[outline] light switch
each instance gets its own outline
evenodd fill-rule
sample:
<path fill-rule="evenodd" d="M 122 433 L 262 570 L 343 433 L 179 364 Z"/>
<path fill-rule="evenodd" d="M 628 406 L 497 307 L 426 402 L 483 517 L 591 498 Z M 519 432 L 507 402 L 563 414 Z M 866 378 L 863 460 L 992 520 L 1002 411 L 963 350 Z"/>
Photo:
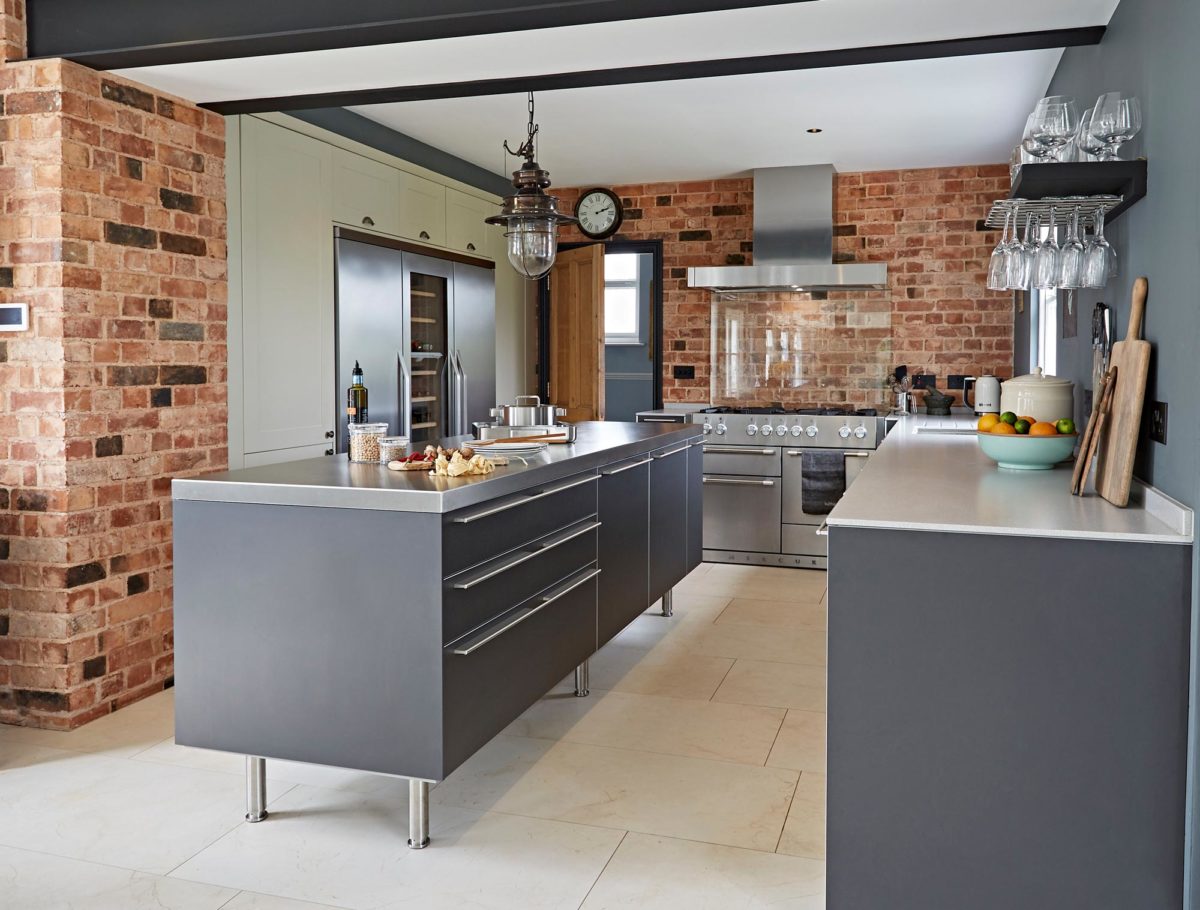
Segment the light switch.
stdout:
<path fill-rule="evenodd" d="M 0 303 L 0 332 L 17 332 L 29 330 L 29 307 L 27 303 Z"/>

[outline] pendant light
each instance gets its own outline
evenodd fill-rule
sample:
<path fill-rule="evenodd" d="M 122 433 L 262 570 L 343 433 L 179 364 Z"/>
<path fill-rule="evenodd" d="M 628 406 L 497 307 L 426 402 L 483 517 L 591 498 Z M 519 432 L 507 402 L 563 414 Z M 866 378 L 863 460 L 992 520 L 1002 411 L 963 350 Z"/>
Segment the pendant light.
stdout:
<path fill-rule="evenodd" d="M 557 247 L 557 225 L 578 222 L 576 217 L 558 212 L 558 199 L 543 192 L 550 186 L 549 174 L 535 161 L 535 138 L 539 129 L 534 120 L 534 99 L 532 91 L 528 95 L 528 114 L 527 139 L 515 152 L 504 141 L 504 148 L 507 153 L 524 159 L 522 166 L 513 173 L 514 194 L 505 198 L 499 214 L 485 219 L 486 224 L 504 224 L 508 259 L 515 269 L 527 279 L 535 280 L 546 274 L 554 263 Z"/>

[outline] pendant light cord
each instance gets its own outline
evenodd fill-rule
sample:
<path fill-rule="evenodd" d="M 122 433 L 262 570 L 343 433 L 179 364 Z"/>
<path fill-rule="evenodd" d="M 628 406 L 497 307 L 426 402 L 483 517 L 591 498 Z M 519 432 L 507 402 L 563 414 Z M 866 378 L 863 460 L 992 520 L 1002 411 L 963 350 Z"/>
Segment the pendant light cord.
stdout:
<path fill-rule="evenodd" d="M 528 112 L 527 137 L 524 143 L 515 150 L 510 148 L 506 139 L 503 146 L 506 153 L 515 157 L 521 157 L 529 161 L 536 160 L 536 137 L 540 127 L 534 122 L 535 112 L 534 94 L 531 90 L 528 94 L 527 106 Z"/>

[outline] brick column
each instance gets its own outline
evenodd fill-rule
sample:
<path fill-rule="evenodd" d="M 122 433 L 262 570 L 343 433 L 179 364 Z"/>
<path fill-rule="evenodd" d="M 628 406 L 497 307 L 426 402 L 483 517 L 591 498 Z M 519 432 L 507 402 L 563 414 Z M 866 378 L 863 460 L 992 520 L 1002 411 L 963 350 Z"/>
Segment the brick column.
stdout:
<path fill-rule="evenodd" d="M 25 14 L 25 0 L 0 0 L 0 63 L 22 60 L 26 57 L 26 45 L 27 32 Z"/>
<path fill-rule="evenodd" d="M 0 68 L 4 121 L 0 186 L 6 205 L 0 225 L 0 299 L 29 302 L 32 329 L 0 341 L 0 531 L 0 722 L 71 728 L 169 685 L 172 671 L 170 478 L 226 467 L 226 264 L 223 118 L 183 101 L 65 61 L 9 62 Z"/>

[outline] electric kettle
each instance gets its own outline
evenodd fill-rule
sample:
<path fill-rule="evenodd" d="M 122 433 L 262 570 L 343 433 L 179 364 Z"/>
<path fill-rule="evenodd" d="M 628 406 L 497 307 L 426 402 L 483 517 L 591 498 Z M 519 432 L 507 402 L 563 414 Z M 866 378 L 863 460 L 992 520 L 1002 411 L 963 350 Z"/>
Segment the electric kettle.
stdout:
<path fill-rule="evenodd" d="M 997 377 L 990 375 L 984 375 L 979 377 L 965 377 L 963 388 L 963 402 L 965 406 L 972 407 L 976 415 L 1001 412 L 1000 402 L 1001 398 L 1001 383 Z M 969 397 L 973 388 L 975 394 L 973 402 Z"/>

